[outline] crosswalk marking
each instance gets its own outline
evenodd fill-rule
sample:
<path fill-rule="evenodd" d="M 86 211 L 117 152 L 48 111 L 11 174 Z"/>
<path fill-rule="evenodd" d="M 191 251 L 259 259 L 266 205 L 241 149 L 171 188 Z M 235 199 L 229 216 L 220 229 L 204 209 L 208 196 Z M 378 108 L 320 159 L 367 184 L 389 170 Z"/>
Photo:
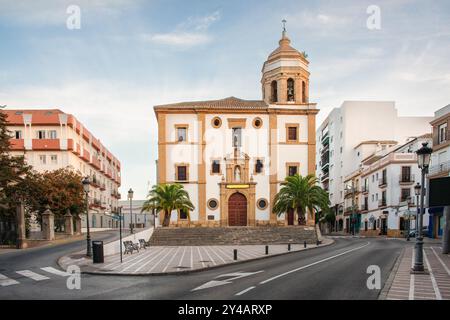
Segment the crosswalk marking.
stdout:
<path fill-rule="evenodd" d="M 66 277 L 64 276 L 68 276 L 70 275 L 66 272 L 56 269 L 52 267 L 45 267 L 40 269 L 43 270 L 49 273 L 50 273 L 61 276 Z"/>
<path fill-rule="evenodd" d="M 0 275 L 0 286 L 8 286 L 18 284 L 19 282 L 13 279 L 11 279 L 1 274 Z"/>
<path fill-rule="evenodd" d="M 49 279 L 48 277 L 38 274 L 29 270 L 20 270 L 22 271 L 17 271 L 15 272 L 21 275 L 32 279 L 36 281 L 40 281 Z"/>

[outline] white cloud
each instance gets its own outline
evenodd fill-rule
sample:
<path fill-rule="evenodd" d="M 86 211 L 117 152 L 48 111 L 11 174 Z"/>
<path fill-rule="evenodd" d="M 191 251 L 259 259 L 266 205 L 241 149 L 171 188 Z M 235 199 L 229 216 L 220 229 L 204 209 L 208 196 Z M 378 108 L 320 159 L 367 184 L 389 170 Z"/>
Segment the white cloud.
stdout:
<path fill-rule="evenodd" d="M 149 41 L 161 44 L 177 46 L 189 47 L 197 45 L 204 44 L 212 40 L 209 35 L 201 33 L 179 32 L 172 32 L 170 33 L 159 34 L 147 35 L 142 35 L 142 39 L 145 41 Z"/>
<path fill-rule="evenodd" d="M 201 17 L 190 17 L 185 21 L 177 25 L 174 31 L 165 33 L 145 34 L 141 35 L 141 39 L 144 41 L 150 41 L 159 44 L 167 45 L 186 48 L 211 42 L 213 38 L 208 32 L 209 27 L 221 18 L 219 10 L 212 13 Z"/>

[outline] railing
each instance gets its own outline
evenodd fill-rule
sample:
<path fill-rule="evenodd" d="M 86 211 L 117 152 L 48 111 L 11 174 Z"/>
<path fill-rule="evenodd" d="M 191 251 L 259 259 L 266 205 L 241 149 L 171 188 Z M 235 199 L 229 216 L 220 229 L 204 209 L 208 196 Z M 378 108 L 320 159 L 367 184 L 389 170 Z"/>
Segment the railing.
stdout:
<path fill-rule="evenodd" d="M 327 132 L 322 138 L 321 143 L 324 145 L 329 143 L 329 137 L 330 139 L 329 135 L 329 132 Z"/>
<path fill-rule="evenodd" d="M 409 204 L 407 205 L 414 205 L 414 198 L 413 198 L 410 196 L 400 196 L 399 199 L 399 203 L 406 202 Z"/>
<path fill-rule="evenodd" d="M 352 195 L 353 193 L 355 194 L 359 193 L 359 191 L 358 187 L 355 187 L 351 189 L 345 189 L 344 194 L 344 196 Z"/>
<path fill-rule="evenodd" d="M 368 193 L 369 191 L 369 190 L 368 186 L 364 185 L 363 185 L 361 189 L 361 192 L 364 193 Z"/>
<path fill-rule="evenodd" d="M 362 206 L 361 211 L 368 211 L 368 203 L 364 203 Z"/>
<path fill-rule="evenodd" d="M 450 161 L 449 161 L 430 167 L 429 172 L 430 175 L 435 175 L 446 172 L 450 171 Z"/>
<path fill-rule="evenodd" d="M 415 181 L 415 175 L 411 174 L 400 174 L 399 179 L 399 183 L 414 183 Z"/>
<path fill-rule="evenodd" d="M 382 187 L 387 186 L 387 179 L 388 178 L 384 177 L 380 180 L 379 181 L 379 187 Z"/>
<path fill-rule="evenodd" d="M 379 201 L 378 207 L 380 207 L 378 208 L 384 207 L 388 206 L 387 205 L 386 199 L 382 199 L 380 200 Z"/>

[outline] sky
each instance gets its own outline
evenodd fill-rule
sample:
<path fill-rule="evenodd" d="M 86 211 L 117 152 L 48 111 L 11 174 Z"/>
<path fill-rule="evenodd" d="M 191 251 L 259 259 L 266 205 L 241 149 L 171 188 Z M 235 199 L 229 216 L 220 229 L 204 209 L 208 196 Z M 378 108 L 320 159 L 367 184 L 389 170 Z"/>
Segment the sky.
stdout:
<path fill-rule="evenodd" d="M 436 110 L 450 103 L 450 4 L 448 0 L 435 1 L 397 0 L 318 1 L 200 0 L 131 1 L 125 0 L 29 0 L 0 0 L 0 104 L 13 108 L 58 108 L 77 117 L 122 163 L 122 195 L 132 186 L 136 199 L 144 199 L 149 186 L 155 183 L 155 161 L 157 157 L 157 125 L 153 109 L 154 105 L 184 101 L 218 99 L 234 96 L 244 99 L 261 99 L 261 68 L 267 57 L 278 45 L 282 29 L 281 19 L 287 19 L 286 29 L 293 47 L 308 54 L 310 65 L 310 102 L 316 102 L 320 111 L 317 123 L 321 123 L 332 109 L 340 106 L 344 100 L 395 101 L 401 116 L 432 116 Z M 379 8 L 379 29 L 367 28 L 367 21 L 374 13 L 367 8 L 373 4 Z M 73 4 L 79 9 L 80 19 L 74 20 Z"/>

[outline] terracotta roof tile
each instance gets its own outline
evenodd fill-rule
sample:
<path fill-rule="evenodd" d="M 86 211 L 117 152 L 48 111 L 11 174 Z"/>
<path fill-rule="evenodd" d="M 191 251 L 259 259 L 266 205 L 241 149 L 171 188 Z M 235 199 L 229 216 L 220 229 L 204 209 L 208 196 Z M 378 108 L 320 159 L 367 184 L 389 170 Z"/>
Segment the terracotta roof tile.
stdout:
<path fill-rule="evenodd" d="M 185 108 L 189 109 L 193 108 L 200 109 L 208 108 L 212 109 L 216 108 L 223 109 L 267 109 L 268 105 L 262 100 L 245 100 L 234 97 L 228 97 L 228 98 L 217 100 L 201 101 L 183 102 L 171 104 L 158 105 L 153 108 L 157 109 L 161 109 L 168 108 L 181 109 Z"/>

